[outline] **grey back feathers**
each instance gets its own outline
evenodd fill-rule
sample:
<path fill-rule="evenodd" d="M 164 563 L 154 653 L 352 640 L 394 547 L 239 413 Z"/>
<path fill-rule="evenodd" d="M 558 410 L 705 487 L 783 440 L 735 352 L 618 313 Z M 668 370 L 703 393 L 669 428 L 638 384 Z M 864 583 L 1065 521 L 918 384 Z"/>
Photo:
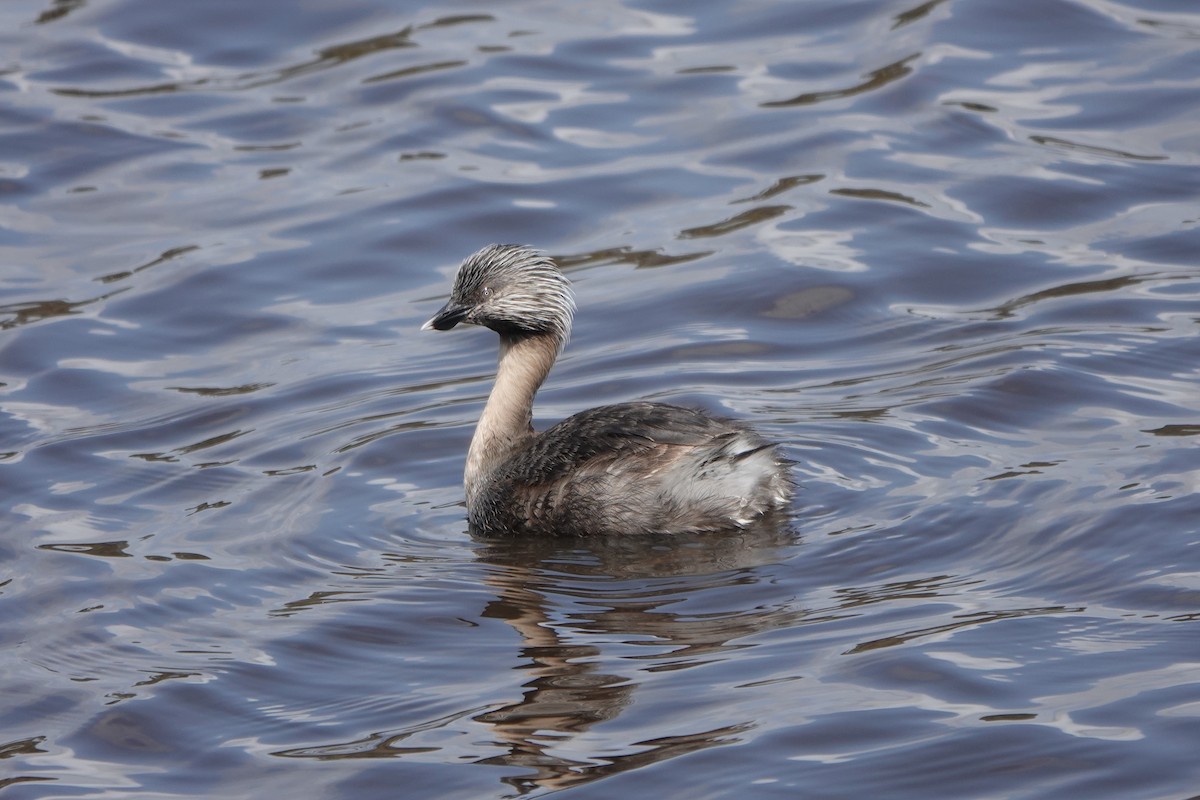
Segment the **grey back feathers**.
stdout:
<path fill-rule="evenodd" d="M 488 326 L 503 337 L 496 380 L 472 439 L 464 475 L 469 523 L 473 531 L 490 534 L 608 535 L 729 530 L 744 527 L 788 504 L 793 487 L 788 466 L 775 447 L 747 426 L 690 409 L 659 403 L 624 403 L 585 410 L 536 435 L 530 425 L 533 398 L 569 335 L 575 306 L 569 282 L 549 258 L 533 249 L 515 245 L 489 245 L 465 260 L 458 271 L 450 299 L 424 327 L 445 331 L 460 322 Z"/>

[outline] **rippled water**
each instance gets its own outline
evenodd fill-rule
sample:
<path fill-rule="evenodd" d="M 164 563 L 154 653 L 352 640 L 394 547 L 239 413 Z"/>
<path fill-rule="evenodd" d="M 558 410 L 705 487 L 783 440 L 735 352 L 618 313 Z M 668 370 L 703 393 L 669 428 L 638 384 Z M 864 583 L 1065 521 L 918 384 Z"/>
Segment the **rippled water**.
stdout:
<path fill-rule="evenodd" d="M 0 5 L 0 643 L 0 787 L 6 797 L 514 797 L 568 789 L 573 797 L 1187 798 L 1200 793 L 1200 205 L 1200 11 L 1174 0 L 701 3 L 434 3 L 130 0 L 8 0 Z M 533 243 L 558 257 L 575 282 L 581 307 L 572 343 L 538 400 L 541 424 L 601 402 L 657 397 L 742 417 L 785 444 L 802 485 L 789 526 L 737 537 L 613 542 L 474 540 L 465 533 L 460 480 L 463 454 L 494 369 L 495 337 L 484 331 L 420 334 L 461 258 L 491 240 Z"/>

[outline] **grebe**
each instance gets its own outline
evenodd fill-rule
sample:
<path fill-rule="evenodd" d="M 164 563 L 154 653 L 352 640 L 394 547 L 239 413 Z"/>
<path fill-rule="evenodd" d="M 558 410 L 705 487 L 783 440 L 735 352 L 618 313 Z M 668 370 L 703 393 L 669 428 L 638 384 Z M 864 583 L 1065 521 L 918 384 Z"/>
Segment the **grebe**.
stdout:
<path fill-rule="evenodd" d="M 575 305 L 569 281 L 548 257 L 528 247 L 507 244 L 486 246 L 461 263 L 448 301 L 421 329 L 449 330 L 460 322 L 488 327 L 500 335 L 497 376 L 469 446 L 464 474 L 468 523 L 473 531 L 486 534 L 609 535 L 736 530 L 787 504 L 793 488 L 787 465 L 775 448 L 747 426 L 690 409 L 662 403 L 634 402 L 597 407 L 575 414 L 540 434 L 531 429 L 533 399 L 569 337 Z"/>

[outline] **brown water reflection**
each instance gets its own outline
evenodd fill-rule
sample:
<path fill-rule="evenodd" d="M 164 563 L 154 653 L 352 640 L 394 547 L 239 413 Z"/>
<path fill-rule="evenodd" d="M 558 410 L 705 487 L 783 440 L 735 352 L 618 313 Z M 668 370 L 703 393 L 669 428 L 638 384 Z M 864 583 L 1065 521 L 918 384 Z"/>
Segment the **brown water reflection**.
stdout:
<path fill-rule="evenodd" d="M 501 751 L 484 757 L 458 756 L 474 765 L 519 770 L 496 778 L 520 795 L 576 787 L 703 750 L 746 742 L 757 726 L 755 719 L 643 739 L 627 733 L 638 729 L 621 723 L 622 716 L 633 713 L 648 682 L 664 680 L 753 651 L 756 637 L 765 633 L 852 622 L 871 607 L 940 600 L 949 604 L 983 580 L 942 575 L 837 589 L 825 605 L 810 605 L 798 598 L 786 603 L 746 605 L 744 591 L 762 582 L 773 582 L 783 564 L 797 557 L 797 535 L 784 524 L 772 524 L 736 537 L 649 538 L 614 541 L 493 539 L 480 542 L 477 554 L 491 598 L 479 613 L 479 620 L 502 620 L 518 635 L 513 657 L 499 662 L 521 673 L 520 699 L 506 704 L 467 708 L 392 730 L 378 731 L 346 741 L 275 750 L 272 756 L 323 761 L 424 758 L 444 749 L 428 740 L 448 731 L 482 724 L 490 733 L 490 742 L 473 733 L 473 746 Z M 846 655 L 870 652 L 1005 619 L 1083 612 L 1082 608 L 1049 607 L 952 614 L 952 622 L 858 643 Z M 370 601 L 369 590 L 325 593 L 287 605 L 290 610 L 329 603 Z M 767 687 L 803 678 L 802 673 L 743 682 L 744 688 Z M 1031 719 L 1037 715 L 995 713 L 980 718 L 987 721 Z M 701 609 L 689 608 L 689 598 L 710 597 Z M 711 604 L 726 591 L 731 605 Z"/>
<path fill-rule="evenodd" d="M 628 742 L 615 755 L 613 745 L 581 758 L 581 745 L 571 743 L 597 725 L 615 720 L 635 702 L 643 674 L 684 669 L 726 657 L 745 646 L 734 642 L 759 631 L 796 625 L 804 614 L 788 607 L 672 612 L 670 608 L 690 595 L 756 582 L 753 568 L 777 562 L 797 541 L 785 519 L 769 519 L 737 536 L 647 537 L 613 542 L 503 539 L 482 542 L 477 557 L 486 570 L 485 584 L 496 595 L 479 614 L 481 619 L 502 619 L 520 638 L 514 657 L 524 677 L 521 700 L 485 710 L 468 709 L 389 732 L 379 732 L 347 742 L 274 751 L 276 757 L 324 759 L 409 757 L 439 750 L 418 743 L 422 733 L 469 720 L 487 725 L 495 739 L 489 745 L 504 752 L 473 761 L 484 766 L 519 768 L 527 772 L 499 778 L 520 793 L 571 787 L 714 746 L 736 743 L 754 722 Z M 323 595 L 288 606 L 350 601 L 356 598 Z"/>

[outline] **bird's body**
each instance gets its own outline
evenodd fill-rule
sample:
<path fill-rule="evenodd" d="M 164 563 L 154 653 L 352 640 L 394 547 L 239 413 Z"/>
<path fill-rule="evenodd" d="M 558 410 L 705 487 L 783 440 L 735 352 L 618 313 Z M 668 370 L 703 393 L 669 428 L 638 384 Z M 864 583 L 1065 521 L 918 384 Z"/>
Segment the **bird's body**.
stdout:
<path fill-rule="evenodd" d="M 533 399 L 568 336 L 574 306 L 568 282 L 554 264 L 536 251 L 513 245 L 492 245 L 467 258 L 458 272 L 450 301 L 424 327 L 445 330 L 460 322 L 485 325 L 501 335 L 498 375 L 471 442 L 464 474 L 469 524 L 473 530 L 487 534 L 610 535 L 728 530 L 743 527 L 787 502 L 793 488 L 786 465 L 772 445 L 746 426 L 675 405 L 640 402 L 603 406 L 583 411 L 537 435 L 531 425 Z"/>

